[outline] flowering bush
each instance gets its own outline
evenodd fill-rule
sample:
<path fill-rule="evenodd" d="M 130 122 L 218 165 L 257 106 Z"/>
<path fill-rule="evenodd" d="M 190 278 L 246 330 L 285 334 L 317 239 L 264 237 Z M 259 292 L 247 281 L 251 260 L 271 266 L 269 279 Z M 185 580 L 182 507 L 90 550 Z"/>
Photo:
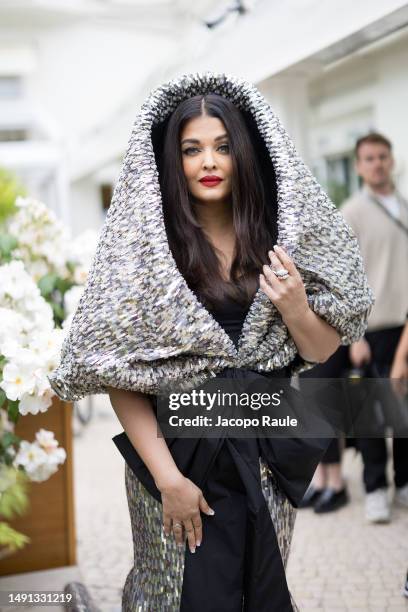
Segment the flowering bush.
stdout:
<path fill-rule="evenodd" d="M 74 240 L 52 212 L 41 201 L 17 195 L 14 205 L 4 209 L 0 194 L 0 305 L 0 318 L 2 322 L 0 329 L 0 516 L 11 519 L 13 507 L 16 514 L 24 509 L 24 479 L 36 482 L 47 480 L 67 458 L 65 450 L 59 447 L 53 432 L 41 429 L 37 433 L 33 442 L 22 440 L 15 434 L 14 429 L 20 415 L 44 413 L 51 406 L 54 393 L 46 376 L 58 365 L 62 343 L 79 300 L 96 245 L 97 233 L 88 231 Z M 1 548 L 12 551 L 26 544 L 27 538 L 11 529 L 6 523 L 0 521 L 0 558 Z"/>
<path fill-rule="evenodd" d="M 51 307 L 56 325 L 61 326 L 66 316 L 64 309 L 64 295 L 68 290 L 77 285 L 84 285 L 92 257 L 96 247 L 97 233 L 89 230 L 72 240 L 68 231 L 45 204 L 33 198 L 18 196 L 15 203 L 15 212 L 6 219 L 0 239 L 0 248 L 3 242 L 3 261 L 19 260 L 23 262 L 26 270 L 38 285 L 42 296 L 47 300 Z"/>
<path fill-rule="evenodd" d="M 69 261 L 69 254 L 68 250 L 69 238 L 68 231 L 57 219 L 54 213 L 43 203 L 33 198 L 18 196 L 15 203 L 17 211 L 7 219 L 5 227 L 6 231 L 17 239 L 17 243 L 12 253 L 13 259 L 21 259 L 24 263 L 27 270 L 36 282 L 47 274 L 54 273 L 65 279 L 70 279 L 72 271 Z"/>
<path fill-rule="evenodd" d="M 19 401 L 18 411 L 22 414 L 44 412 L 51 404 L 53 394 L 47 376 L 58 364 L 61 345 L 65 331 L 54 327 L 53 314 L 50 306 L 41 295 L 38 287 L 26 271 L 22 261 L 13 261 L 0 267 L 0 314 L 3 324 L 0 330 L 0 353 L 2 357 L 2 377 L 0 387 L 11 402 Z"/>

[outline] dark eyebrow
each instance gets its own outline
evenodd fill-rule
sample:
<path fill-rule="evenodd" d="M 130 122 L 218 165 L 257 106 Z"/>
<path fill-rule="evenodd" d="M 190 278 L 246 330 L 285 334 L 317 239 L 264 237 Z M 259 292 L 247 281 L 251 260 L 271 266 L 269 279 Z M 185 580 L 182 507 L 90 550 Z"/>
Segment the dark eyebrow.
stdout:
<path fill-rule="evenodd" d="M 194 144 L 198 144 L 201 142 L 197 139 L 184 139 L 181 143 L 181 144 L 190 143 Z M 228 138 L 228 134 L 225 133 L 215 138 L 215 141 L 218 141 L 225 138 Z"/>

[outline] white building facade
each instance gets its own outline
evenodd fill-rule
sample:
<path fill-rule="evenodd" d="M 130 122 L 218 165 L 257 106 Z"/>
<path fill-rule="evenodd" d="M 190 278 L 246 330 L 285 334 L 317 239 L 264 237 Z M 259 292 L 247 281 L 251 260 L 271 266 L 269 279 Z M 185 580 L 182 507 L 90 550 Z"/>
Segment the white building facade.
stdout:
<path fill-rule="evenodd" d="M 269 100 L 317 176 L 337 202 L 359 185 L 353 169 L 352 152 L 356 138 L 372 130 L 381 131 L 393 142 L 396 161 L 396 179 L 400 190 L 408 196 L 408 124 L 405 119 L 405 101 L 408 97 L 407 63 L 408 57 L 408 4 L 394 0 L 374 0 L 369 4 L 347 0 L 325 3 L 314 0 L 264 1 L 242 3 L 241 11 L 233 9 L 238 3 L 205 1 L 191 4 L 183 1 L 124 1 L 62 2 L 13 0 L 0 6 L 0 30 L 3 34 L 0 46 L 0 165 L 16 172 L 32 194 L 44 200 L 76 231 L 101 227 L 137 110 L 150 90 L 165 80 L 189 71 L 214 70 L 237 74 L 254 82 Z"/>

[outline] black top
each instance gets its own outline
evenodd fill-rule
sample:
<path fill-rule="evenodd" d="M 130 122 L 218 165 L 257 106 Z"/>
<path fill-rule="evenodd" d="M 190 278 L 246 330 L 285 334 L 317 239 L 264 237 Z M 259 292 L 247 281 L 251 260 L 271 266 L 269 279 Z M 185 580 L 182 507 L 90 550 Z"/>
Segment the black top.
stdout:
<path fill-rule="evenodd" d="M 245 306 L 230 298 L 226 298 L 222 304 L 212 308 L 210 312 L 212 315 L 229 336 L 237 348 L 238 345 L 238 340 L 241 333 L 244 321 L 249 310 L 249 305 Z"/>

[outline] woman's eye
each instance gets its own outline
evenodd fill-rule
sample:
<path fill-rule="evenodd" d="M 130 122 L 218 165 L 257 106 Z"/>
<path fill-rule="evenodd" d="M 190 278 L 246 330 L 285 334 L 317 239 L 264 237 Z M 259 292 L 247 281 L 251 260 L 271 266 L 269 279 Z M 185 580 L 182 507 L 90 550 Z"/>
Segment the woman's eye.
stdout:
<path fill-rule="evenodd" d="M 184 149 L 183 153 L 189 155 L 199 150 L 198 149 L 197 147 L 190 147 L 186 149 Z"/>
<path fill-rule="evenodd" d="M 223 150 L 221 151 L 228 153 L 229 151 L 229 146 L 228 144 L 224 144 L 219 147 L 219 150 Z"/>

